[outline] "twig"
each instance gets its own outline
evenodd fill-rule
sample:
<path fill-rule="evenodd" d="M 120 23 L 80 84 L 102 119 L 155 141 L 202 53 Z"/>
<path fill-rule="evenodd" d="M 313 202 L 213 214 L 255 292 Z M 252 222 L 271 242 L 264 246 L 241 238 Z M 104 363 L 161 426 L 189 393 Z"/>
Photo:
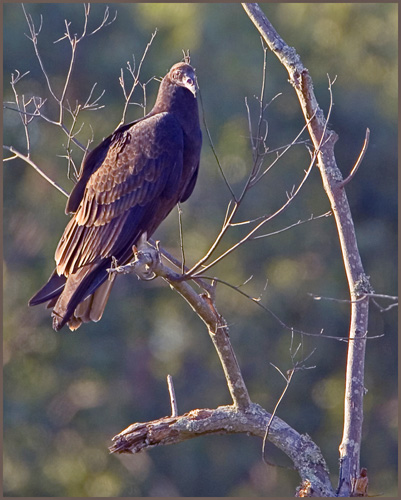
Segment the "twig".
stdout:
<path fill-rule="evenodd" d="M 266 443 L 273 420 L 275 417 L 277 410 L 287 391 L 291 383 L 294 373 L 297 371 L 317 368 L 314 366 L 306 367 L 304 364 L 314 353 L 316 349 L 314 349 L 304 358 L 300 361 L 294 361 L 302 345 L 303 348 L 303 339 L 298 345 L 294 352 L 293 349 L 293 344 L 294 338 L 293 333 L 291 337 L 290 351 L 290 355 L 292 363 L 292 368 L 287 371 L 287 376 L 285 376 L 281 370 L 277 366 L 272 363 L 270 363 L 281 375 L 285 379 L 286 384 L 275 406 L 272 414 L 269 420 L 263 440 L 262 452 L 262 456 L 263 460 L 267 463 L 265 456 L 265 447 Z"/>
<path fill-rule="evenodd" d="M 294 368 L 290 370 L 290 374 L 288 377 L 284 377 L 286 381 L 286 385 L 279 398 L 275 406 L 267 425 L 263 439 L 262 448 L 262 458 L 265 462 L 265 450 L 266 442 L 268 438 L 270 429 L 274 418 L 278 408 L 288 389 L 295 371 Z M 280 370 L 273 363 L 269 363 L 276 369 L 284 376 Z"/>
<path fill-rule="evenodd" d="M 295 227 L 311 221 L 313 220 L 317 220 L 321 218 L 326 218 L 332 216 L 332 214 L 331 210 L 327 212 L 318 216 L 313 216 L 313 213 L 310 218 L 304 220 L 300 220 L 295 223 L 281 229 L 266 234 L 255 236 L 252 237 L 251 240 L 255 240 L 268 237 L 279 234 Z"/>
<path fill-rule="evenodd" d="M 221 232 L 215 242 L 205 256 L 201 259 L 191 268 L 189 272 L 185 274 L 185 277 L 195 277 L 199 274 L 204 272 L 219 262 L 224 258 L 235 250 L 244 243 L 252 238 L 257 231 L 265 224 L 284 211 L 290 204 L 300 191 L 307 179 L 311 171 L 317 155 L 314 155 L 307 170 L 302 180 L 296 190 L 278 210 L 271 215 L 263 217 L 261 222 L 260 222 L 242 238 L 210 263 L 202 268 L 199 272 L 197 269 L 207 260 L 214 250 L 221 238 Z M 233 216 L 234 206 L 233 210 L 228 218 L 227 226 L 230 224 Z"/>
<path fill-rule="evenodd" d="M 365 295 L 376 298 L 381 298 L 383 299 L 397 301 L 398 303 L 398 296 L 393 296 L 384 294 L 370 293 Z"/>
<path fill-rule="evenodd" d="M 369 142 L 370 132 L 369 128 L 367 128 L 366 131 L 364 143 L 362 149 L 358 158 L 355 164 L 347 178 L 342 181 L 338 184 L 337 183 L 337 188 L 342 188 L 352 180 L 360 166 L 365 155 L 368 147 Z"/>
<path fill-rule="evenodd" d="M 22 104 L 20 103 L 19 96 L 16 89 L 16 84 L 25 76 L 30 73 L 28 71 L 21 75 L 17 69 L 15 77 L 13 72 L 12 74 L 10 83 L 14 94 L 15 102 L 22 124 L 23 124 L 26 142 L 27 156 L 29 159 L 30 155 L 30 138 L 28 128 L 28 124 L 33 120 L 33 116 L 29 118 L 26 113 L 27 107 L 33 100 L 29 100 L 26 104 L 24 95 L 22 95 Z"/>
<path fill-rule="evenodd" d="M 177 203 L 178 216 L 179 230 L 180 248 L 181 254 L 181 273 L 184 274 L 185 264 L 185 257 L 184 240 L 184 236 L 182 222 L 182 210 L 180 204 L 181 203 Z"/>
<path fill-rule="evenodd" d="M 373 298 L 371 299 L 374 305 L 378 308 L 381 313 L 386 312 L 396 307 L 398 307 L 398 301 L 386 307 L 383 307 Z"/>
<path fill-rule="evenodd" d="M 146 94 L 145 90 L 146 84 L 153 79 L 153 77 L 145 84 L 141 84 L 139 79 L 142 66 L 148 51 L 151 46 L 154 39 L 156 35 L 158 30 L 156 28 L 152 35 L 150 40 L 147 44 L 144 51 L 137 69 L 135 74 L 135 57 L 134 60 L 134 66 L 133 68 L 128 60 L 127 64 L 127 68 L 133 79 L 133 83 L 128 93 L 127 92 L 125 86 L 124 78 L 123 69 L 121 69 L 121 75 L 119 81 L 123 91 L 125 101 L 121 118 L 119 123 L 116 128 L 116 129 L 125 123 L 126 114 L 130 103 L 131 98 L 136 88 L 139 84 L 143 88 L 144 92 L 144 114 L 146 111 Z"/>
<path fill-rule="evenodd" d="M 341 302 L 350 304 L 351 303 L 357 303 L 364 300 L 368 296 L 374 304 L 379 308 L 380 312 L 386 312 L 391 309 L 398 306 L 398 296 L 383 295 L 385 294 L 368 293 L 364 294 L 360 297 L 355 300 L 343 299 L 337 299 L 337 298 L 321 296 L 310 293 L 307 293 L 315 300 L 324 300 L 333 301 L 341 303 Z M 378 304 L 375 298 L 385 299 L 394 301 L 394 303 L 384 308 Z"/>
<path fill-rule="evenodd" d="M 172 417 L 176 417 L 178 416 L 178 412 L 176 399 L 173 381 L 172 376 L 168 374 L 167 379 L 168 389 L 170 397 L 171 409 L 172 413 L 171 414 Z"/>
<path fill-rule="evenodd" d="M 11 152 L 17 157 L 21 159 L 27 163 L 31 166 L 48 182 L 57 189 L 65 196 L 68 197 L 69 195 L 65 190 L 49 177 L 27 156 L 24 155 L 11 146 L 7 146 L 3 145 L 3 149 L 4 148 Z M 15 157 L 11 158 L 9 159 L 15 159 L 13 158 Z"/>
<path fill-rule="evenodd" d="M 203 104 L 202 95 L 199 87 L 199 92 L 200 104 L 202 112 L 202 117 L 204 126 L 208 137 L 209 143 L 217 164 L 220 172 L 233 200 L 237 202 L 236 196 L 226 176 L 219 159 L 211 137 L 211 135 L 207 124 L 206 117 Z"/>

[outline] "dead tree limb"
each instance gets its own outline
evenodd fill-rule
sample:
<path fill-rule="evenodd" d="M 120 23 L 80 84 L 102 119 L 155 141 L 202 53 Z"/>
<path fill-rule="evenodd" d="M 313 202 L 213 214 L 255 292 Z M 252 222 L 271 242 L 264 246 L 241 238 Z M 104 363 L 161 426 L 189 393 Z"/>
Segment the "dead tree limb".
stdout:
<path fill-rule="evenodd" d="M 140 277 L 146 279 L 158 276 L 162 278 L 184 298 L 206 325 L 221 362 L 233 404 L 215 409 L 196 409 L 183 415 L 164 417 L 147 423 L 134 423 L 113 438 L 114 443 L 110 448 L 111 452 L 127 452 L 136 453 L 160 445 L 174 444 L 202 435 L 220 433 L 247 433 L 264 438 L 269 425 L 268 439 L 285 453 L 291 459 L 303 482 L 310 482 L 312 489 L 316 496 L 335 496 L 329 477 L 329 473 L 323 457 L 318 447 L 307 434 L 301 435 L 278 417 L 272 415 L 258 405 L 251 401 L 230 341 L 227 323 L 217 310 L 214 301 L 213 291 L 197 293 L 190 283 L 181 279 L 182 275 L 175 272 L 161 262 L 159 251 L 149 247 L 137 251 L 135 259 L 130 265 L 111 268 L 109 272 L 124 273 L 135 273 Z"/>
<path fill-rule="evenodd" d="M 257 3 L 244 3 L 242 6 L 270 49 L 278 58 L 288 72 L 290 81 L 298 97 L 305 119 L 308 124 L 308 130 L 313 143 L 318 152 L 318 167 L 320 171 L 324 188 L 329 199 L 337 227 L 349 289 L 351 301 L 351 315 L 347 361 L 343 436 L 340 448 L 340 472 L 338 490 L 338 496 L 348 496 L 352 494 L 352 485 L 360 472 L 360 455 L 363 413 L 365 347 L 368 328 L 368 317 L 369 297 L 366 295 L 372 292 L 368 277 L 364 271 L 358 248 L 355 231 L 350 209 L 344 188 L 345 184 L 341 173 L 337 166 L 334 151 L 334 145 L 338 138 L 336 133 L 328 129 L 327 122 L 314 94 L 312 80 L 307 69 L 303 65 L 294 48 L 288 46 L 276 31 L 264 14 Z"/>
<path fill-rule="evenodd" d="M 258 405 L 253 403 L 245 410 L 231 406 L 222 406 L 215 409 L 197 409 L 176 417 L 166 417 L 150 422 L 133 424 L 113 438 L 114 443 L 110 448 L 111 453 L 135 453 L 161 445 L 176 444 L 183 441 L 203 435 L 218 434 L 246 433 L 263 438 L 271 415 Z M 290 457 L 303 482 L 311 482 L 313 493 L 309 496 L 326 497 L 334 496 L 326 464 L 320 450 L 307 434 L 300 434 L 279 418 L 275 417 L 271 425 L 268 439 Z"/>
<path fill-rule="evenodd" d="M 165 417 L 149 422 L 132 424 L 113 438 L 114 443 L 110 448 L 111 452 L 122 453 L 126 452 L 135 453 L 160 445 L 174 444 L 206 434 L 247 433 L 264 438 L 269 424 L 269 441 L 279 448 L 291 459 L 303 482 L 309 481 L 315 496 L 335 496 L 329 477 L 327 466 L 319 448 L 307 434 L 301 435 L 278 417 L 272 415 L 258 405 L 251 401 L 230 341 L 227 323 L 217 310 L 212 292 L 197 294 L 188 281 L 181 281 L 181 275 L 173 271 L 161 262 L 159 252 L 151 247 L 137 251 L 135 260 L 129 265 L 112 268 L 110 272 L 123 273 L 135 272 L 139 277 L 146 278 L 160 276 L 184 298 L 206 325 L 221 362 L 233 403 L 229 406 L 225 406 L 214 409 L 196 409 L 183 415 Z"/>

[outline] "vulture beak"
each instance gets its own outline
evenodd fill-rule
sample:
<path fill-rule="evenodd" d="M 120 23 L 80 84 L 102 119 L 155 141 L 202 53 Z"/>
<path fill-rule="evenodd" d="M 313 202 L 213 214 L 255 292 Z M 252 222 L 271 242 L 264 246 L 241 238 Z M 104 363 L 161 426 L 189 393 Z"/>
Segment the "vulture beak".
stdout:
<path fill-rule="evenodd" d="M 193 76 L 186 75 L 184 78 L 183 82 L 183 86 L 189 90 L 191 91 L 191 92 L 194 96 L 196 99 L 196 93 L 197 83 L 196 78 L 193 74 Z"/>

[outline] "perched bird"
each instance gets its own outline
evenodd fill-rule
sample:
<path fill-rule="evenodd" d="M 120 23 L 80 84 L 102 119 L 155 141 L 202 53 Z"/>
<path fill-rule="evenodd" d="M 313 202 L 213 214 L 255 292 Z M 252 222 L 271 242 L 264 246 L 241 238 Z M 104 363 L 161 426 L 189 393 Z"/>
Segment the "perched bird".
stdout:
<path fill-rule="evenodd" d="M 31 306 L 46 302 L 53 308 L 53 328 L 58 331 L 67 323 L 71 330 L 75 330 L 84 322 L 97 321 L 101 318 L 111 290 L 115 275 L 108 277 L 113 256 L 119 265 L 124 265 L 133 258 L 133 247 L 144 234 L 148 239 L 178 202 L 184 202 L 191 195 L 197 179 L 202 139 L 199 121 L 195 71 L 187 62 L 180 62 L 173 66 L 161 82 L 154 107 L 145 117 L 120 127 L 88 154 L 82 166 L 78 180 L 69 197 L 65 212 L 74 214 L 67 225 L 55 252 L 56 268 L 47 282 L 28 302 Z"/>

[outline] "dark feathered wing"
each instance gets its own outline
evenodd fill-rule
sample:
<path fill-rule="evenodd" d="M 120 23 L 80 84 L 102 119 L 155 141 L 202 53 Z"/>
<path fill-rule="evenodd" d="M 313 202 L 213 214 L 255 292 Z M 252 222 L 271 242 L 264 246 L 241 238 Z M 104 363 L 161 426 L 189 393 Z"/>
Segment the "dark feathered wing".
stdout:
<path fill-rule="evenodd" d="M 161 113 L 139 122 L 122 132 L 115 133 L 112 141 L 108 138 L 104 142 L 110 143 L 106 155 L 103 150 L 103 143 L 98 147 L 103 161 L 89 178 L 82 193 L 76 212 L 68 224 L 56 250 L 55 256 L 57 267 L 49 281 L 30 301 L 30 306 L 49 300 L 63 292 L 54 306 L 54 328 L 59 329 L 71 318 L 78 304 L 102 285 L 109 278 L 106 269 L 110 267 L 112 256 L 122 265 L 132 257 L 132 247 L 145 231 L 149 237 L 178 201 L 177 188 L 182 180 L 183 132 L 173 114 Z M 70 327 L 79 326 L 82 320 L 99 320 L 102 310 L 93 312 L 91 317 L 73 318 Z M 107 300 L 112 284 L 110 279 L 103 290 Z M 88 158 L 97 164 L 93 156 Z M 63 291 L 66 276 L 68 281 Z"/>
<path fill-rule="evenodd" d="M 169 212 L 176 202 L 176 190 L 182 175 L 183 132 L 172 114 L 162 113 L 136 124 L 122 134 L 118 134 L 110 146 L 102 165 L 95 171 L 87 182 L 84 194 L 77 211 L 67 226 L 56 250 L 55 256 L 58 274 L 71 275 L 78 269 L 99 259 L 113 256 L 119 260 L 123 259 L 143 232 L 151 234 L 164 218 L 166 208 Z"/>
<path fill-rule="evenodd" d="M 192 68 L 188 64 L 180 63 L 173 67 L 163 80 L 154 109 L 144 118 L 123 126 L 107 138 L 87 156 L 78 181 L 68 200 L 66 212 L 74 214 L 66 227 L 55 253 L 56 268 L 49 280 L 30 301 L 30 306 L 48 301 L 48 307 L 53 307 L 53 326 L 57 331 L 67 323 L 72 330 L 78 328 L 82 322 L 97 321 L 101 317 L 112 287 L 113 280 L 107 271 L 114 257 L 121 266 L 132 258 L 134 246 L 144 232 L 149 238 L 177 202 L 188 199 L 195 185 L 199 163 L 201 139 L 197 106 L 194 89 L 195 76 Z"/>

